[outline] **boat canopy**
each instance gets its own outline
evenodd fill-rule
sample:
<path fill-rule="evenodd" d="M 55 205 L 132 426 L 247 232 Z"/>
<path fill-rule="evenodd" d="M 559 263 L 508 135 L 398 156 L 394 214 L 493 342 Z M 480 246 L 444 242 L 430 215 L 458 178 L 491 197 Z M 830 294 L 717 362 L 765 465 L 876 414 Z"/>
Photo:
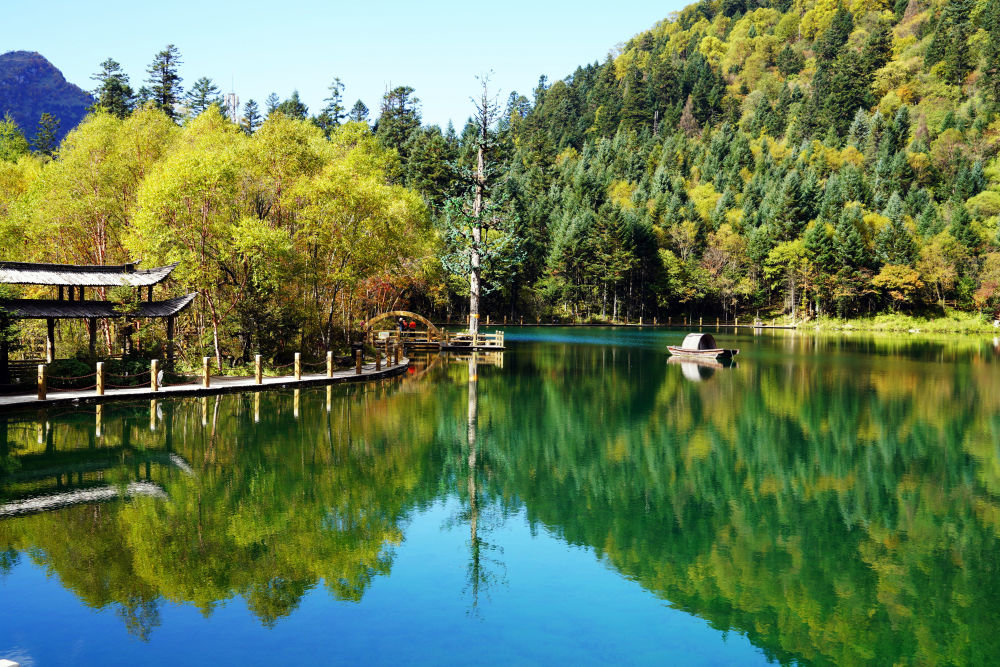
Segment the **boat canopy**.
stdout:
<path fill-rule="evenodd" d="M 718 349 L 717 343 L 712 335 L 707 333 L 690 333 L 685 336 L 681 348 L 685 350 L 705 350 Z"/>

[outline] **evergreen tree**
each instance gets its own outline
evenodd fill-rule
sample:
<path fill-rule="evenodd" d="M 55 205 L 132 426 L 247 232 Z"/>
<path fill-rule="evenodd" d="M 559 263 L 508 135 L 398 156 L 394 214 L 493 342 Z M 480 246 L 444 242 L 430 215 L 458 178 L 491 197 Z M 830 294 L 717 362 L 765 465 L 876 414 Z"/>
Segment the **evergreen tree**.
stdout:
<path fill-rule="evenodd" d="M 995 106 L 1000 107 L 1000 2 L 988 2 L 983 17 L 984 26 L 987 36 L 983 54 L 985 65 L 983 69 L 984 81 L 985 86 Z"/>
<path fill-rule="evenodd" d="M 265 107 L 266 115 L 269 116 L 276 111 L 280 103 L 280 98 L 276 93 L 272 92 L 268 96 L 265 100 Z"/>
<path fill-rule="evenodd" d="M 353 122 L 368 122 L 369 111 L 368 107 L 359 98 L 355 103 L 348 115 L 348 119 Z"/>
<path fill-rule="evenodd" d="M 51 157 L 58 146 L 58 132 L 60 123 L 59 119 L 46 112 L 41 115 L 37 130 L 32 142 L 35 151 L 44 155 Z"/>
<path fill-rule="evenodd" d="M 944 66 L 942 73 L 946 81 L 954 85 L 960 85 L 968 74 L 973 68 L 972 53 L 967 41 L 974 31 L 971 19 L 971 14 L 974 7 L 974 0 L 952 0 L 945 8 L 945 14 L 949 16 L 950 24 L 944 56 Z"/>
<path fill-rule="evenodd" d="M 906 226 L 903 219 L 903 201 L 895 191 L 890 198 L 886 208 L 883 214 L 890 220 L 880 231 L 875 240 L 876 257 L 881 264 L 911 265 L 916 255 L 916 247 L 909 230 Z"/>
<path fill-rule="evenodd" d="M 865 267 L 867 263 L 868 251 L 859 229 L 863 222 L 861 211 L 858 206 L 847 206 L 843 211 L 835 229 L 834 239 L 836 250 L 836 258 L 840 265 L 854 269 Z"/>
<path fill-rule="evenodd" d="M 249 99 L 244 105 L 243 113 L 242 126 L 244 130 L 247 134 L 253 134 L 263 121 L 259 111 L 257 103 L 253 99 Z"/>
<path fill-rule="evenodd" d="M 308 116 L 308 108 L 301 100 L 297 90 L 293 90 L 292 96 L 278 104 L 274 111 L 294 119 L 305 120 Z"/>
<path fill-rule="evenodd" d="M 129 79 L 122 69 L 119 63 L 110 58 L 101 63 L 101 71 L 90 77 L 99 83 L 92 92 L 95 101 L 91 108 L 93 110 L 101 109 L 120 118 L 125 118 L 131 113 L 135 105 L 135 94 L 129 83 Z"/>
<path fill-rule="evenodd" d="M 14 120 L 9 114 L 5 114 L 4 118 L 0 122 L 0 161 L 17 162 L 20 157 L 30 152 L 30 146 L 27 140 Z"/>
<path fill-rule="evenodd" d="M 972 226 L 972 219 L 964 205 L 960 204 L 955 204 L 952 209 L 949 232 L 957 241 L 971 251 L 975 252 L 978 248 L 980 242 L 978 236 Z"/>
<path fill-rule="evenodd" d="M 836 265 L 837 257 L 833 237 L 828 233 L 826 223 L 818 219 L 807 229 L 804 239 L 805 247 L 812 261 L 824 270 L 832 270 Z"/>
<path fill-rule="evenodd" d="M 858 109 L 870 106 L 870 93 L 868 79 L 859 56 L 853 50 L 846 50 L 840 54 L 833 65 L 829 91 L 824 100 L 823 107 L 825 117 L 830 126 L 838 135 L 846 133 Z"/>
<path fill-rule="evenodd" d="M 382 144 L 388 147 L 396 148 L 405 159 L 404 145 L 412 133 L 420 126 L 419 99 L 414 96 L 414 88 L 407 86 L 399 86 L 387 92 L 383 97 L 380 114 L 376 127 L 376 135 Z"/>
<path fill-rule="evenodd" d="M 320 114 L 313 119 L 314 123 L 324 131 L 325 136 L 329 137 L 333 129 L 340 125 L 347 116 L 346 110 L 343 104 L 343 95 L 344 85 L 339 78 L 335 78 L 328 88 L 329 92 L 329 96 L 323 100 L 327 103 Z"/>
<path fill-rule="evenodd" d="M 178 68 L 182 63 L 178 49 L 173 44 L 169 44 L 165 49 L 157 53 L 147 70 L 148 77 L 147 81 L 148 87 L 149 100 L 172 120 L 177 120 L 178 116 L 176 108 L 179 103 L 183 92 L 181 86 L 182 79 L 178 72 Z"/>
<path fill-rule="evenodd" d="M 776 59 L 776 64 L 780 73 L 786 77 L 801 72 L 805 65 L 805 58 L 787 43 L 779 53 Z"/>
<path fill-rule="evenodd" d="M 223 101 L 219 89 L 209 77 L 199 77 L 185 96 L 186 104 L 191 115 L 198 116 L 210 106 L 215 105 L 222 107 Z"/>

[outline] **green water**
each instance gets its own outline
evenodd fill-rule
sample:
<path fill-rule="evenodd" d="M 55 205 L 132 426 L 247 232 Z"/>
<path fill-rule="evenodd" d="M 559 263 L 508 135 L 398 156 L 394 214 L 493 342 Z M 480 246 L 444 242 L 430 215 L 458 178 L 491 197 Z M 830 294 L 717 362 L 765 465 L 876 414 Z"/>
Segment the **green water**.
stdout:
<path fill-rule="evenodd" d="M 272 656 L 278 664 L 379 663 L 607 663 L 998 664 L 1000 655 L 1000 359 L 992 340 L 716 334 L 721 345 L 743 349 L 734 368 L 668 364 L 663 348 L 683 335 L 660 330 L 548 329 L 508 330 L 504 356 L 419 358 L 406 378 L 365 386 L 139 403 L 9 416 L 0 426 L 0 597 L 0 655 L 31 664 L 221 664 Z M 82 501 L 79 492 L 113 493 L 132 489 L 129 500 Z M 18 502 L 49 498 L 44 510 L 31 512 Z"/>

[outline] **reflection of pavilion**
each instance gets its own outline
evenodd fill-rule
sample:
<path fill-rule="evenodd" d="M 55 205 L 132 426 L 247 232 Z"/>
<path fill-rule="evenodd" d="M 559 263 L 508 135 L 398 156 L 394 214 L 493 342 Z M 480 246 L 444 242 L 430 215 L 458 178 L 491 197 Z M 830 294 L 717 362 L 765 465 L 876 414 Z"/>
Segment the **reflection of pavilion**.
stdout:
<path fill-rule="evenodd" d="M 160 480 L 173 476 L 175 469 L 185 474 L 193 474 L 190 465 L 179 455 L 171 451 L 168 436 L 165 450 L 152 450 L 129 443 L 127 439 L 114 447 L 97 447 L 93 440 L 84 448 L 56 449 L 51 426 L 39 424 L 39 443 L 44 449 L 16 455 L 17 469 L 0 474 L 0 520 L 10 517 L 56 510 L 73 505 L 109 501 L 124 497 L 147 496 L 167 498 Z M 8 448 L 6 421 L 0 428 L 0 455 Z"/>

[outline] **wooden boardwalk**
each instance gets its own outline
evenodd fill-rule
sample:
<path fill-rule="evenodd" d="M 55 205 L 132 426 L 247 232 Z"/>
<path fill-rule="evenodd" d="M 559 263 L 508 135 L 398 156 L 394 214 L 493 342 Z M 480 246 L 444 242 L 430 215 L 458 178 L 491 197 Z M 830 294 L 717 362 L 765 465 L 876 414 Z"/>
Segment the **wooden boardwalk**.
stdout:
<path fill-rule="evenodd" d="M 189 396 L 200 396 L 229 393 L 254 392 L 274 389 L 301 388 L 384 379 L 400 375 L 406 372 L 409 364 L 409 358 L 401 358 L 397 365 L 388 361 L 377 371 L 374 363 L 364 364 L 359 375 L 354 368 L 335 371 L 331 377 L 324 373 L 302 373 L 301 379 L 296 380 L 294 375 L 262 378 L 262 384 L 257 384 L 253 377 L 211 376 L 210 387 L 203 387 L 201 381 L 180 385 L 162 386 L 155 392 L 148 386 L 106 389 L 103 395 L 97 395 L 94 389 L 55 391 L 49 387 L 47 399 L 38 400 L 36 393 L 0 396 L 0 412 L 5 412 L 61 406 L 86 405 L 117 401 Z"/>

